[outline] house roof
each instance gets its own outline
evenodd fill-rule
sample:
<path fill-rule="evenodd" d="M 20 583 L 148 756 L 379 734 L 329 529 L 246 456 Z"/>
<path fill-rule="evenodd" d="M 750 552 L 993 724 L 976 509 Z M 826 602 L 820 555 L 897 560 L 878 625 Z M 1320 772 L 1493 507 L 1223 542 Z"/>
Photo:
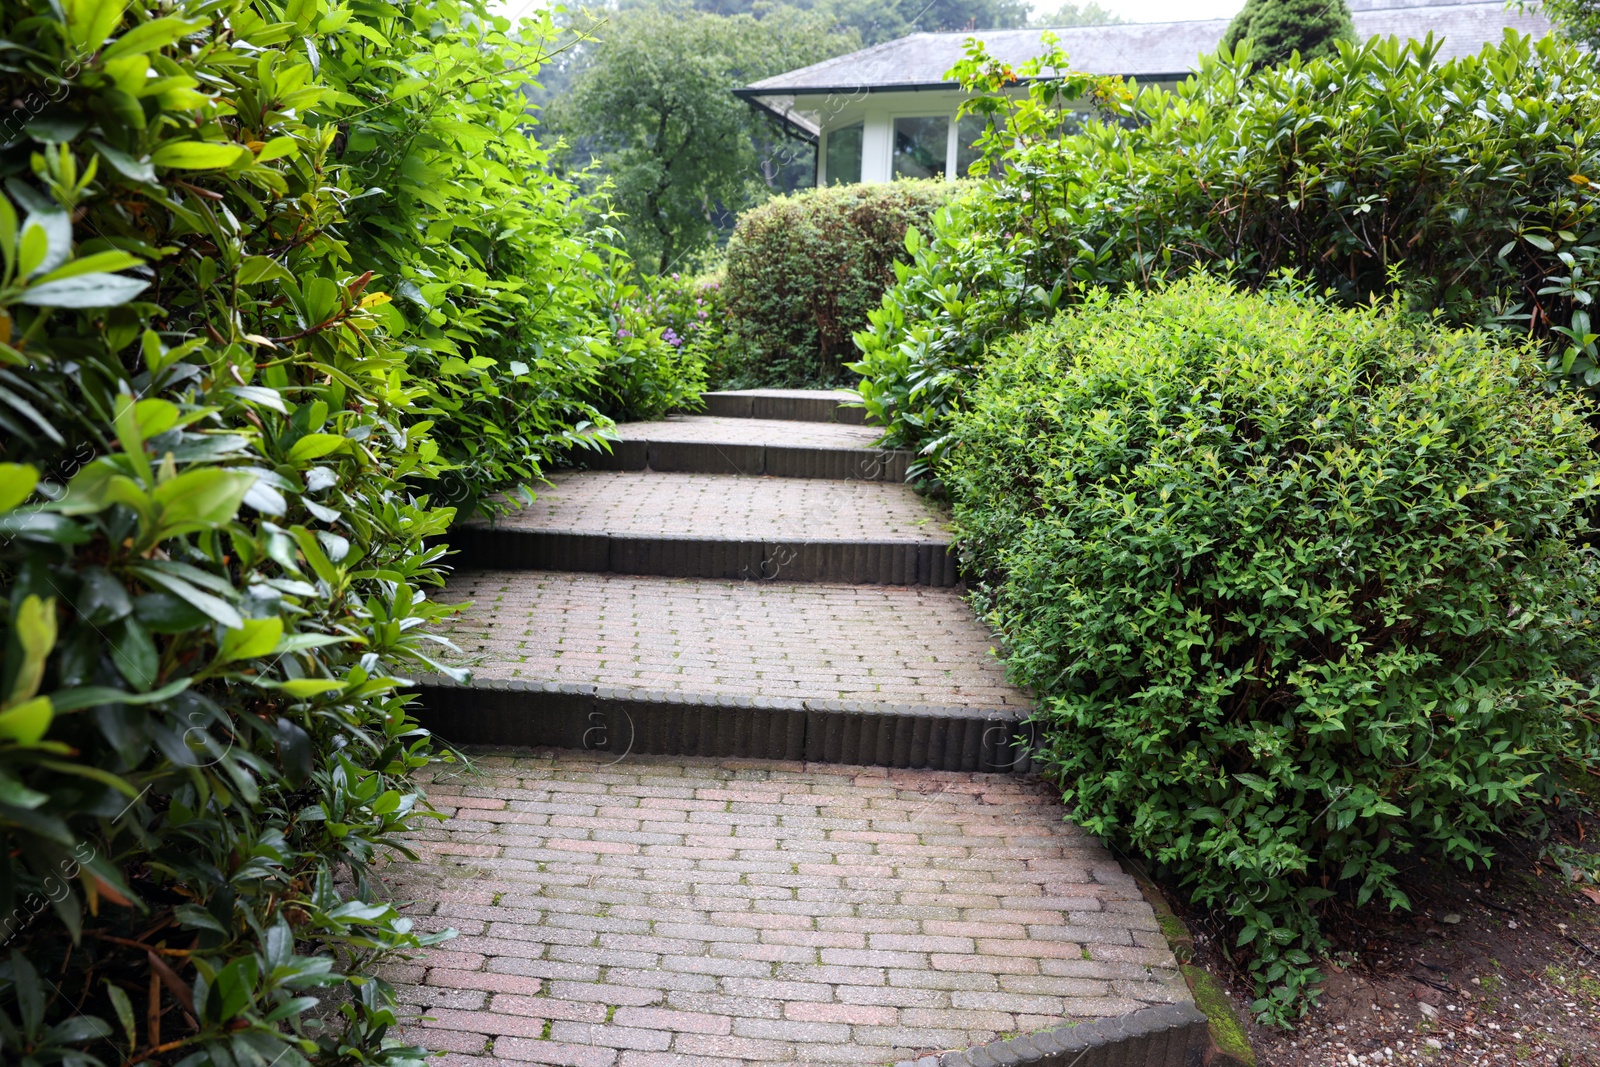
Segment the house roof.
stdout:
<path fill-rule="evenodd" d="M 797 97 L 843 92 L 909 91 L 957 87 L 944 76 L 964 54 L 967 39 L 980 38 L 994 57 L 1015 66 L 1041 53 L 1041 28 L 944 33 L 918 33 L 757 82 L 734 92 L 772 110 L 803 106 Z M 1186 77 L 1201 54 L 1216 50 L 1231 19 L 1075 27 L 1052 29 L 1075 68 L 1086 73 L 1129 76 L 1148 82 Z M 1385 6 L 1385 0 L 1357 0 L 1352 4 L 1357 37 L 1386 36 L 1421 38 L 1431 33 L 1444 39 L 1441 60 L 1477 52 L 1486 42 L 1497 40 L 1507 27 L 1539 36 L 1551 30 L 1543 15 L 1508 11 L 1502 0 L 1462 3 L 1409 0 L 1405 6 Z"/>

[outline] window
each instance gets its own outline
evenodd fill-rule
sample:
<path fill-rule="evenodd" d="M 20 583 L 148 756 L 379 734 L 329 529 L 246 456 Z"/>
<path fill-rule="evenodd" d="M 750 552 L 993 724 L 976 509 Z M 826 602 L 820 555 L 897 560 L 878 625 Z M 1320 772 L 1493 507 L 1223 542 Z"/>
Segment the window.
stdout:
<path fill-rule="evenodd" d="M 970 167 L 982 154 L 975 144 L 989 127 L 992 121 L 1000 121 L 1003 125 L 1003 116 L 992 116 L 974 114 L 961 117 L 957 128 L 958 139 L 956 170 L 956 178 L 968 178 Z"/>
<path fill-rule="evenodd" d="M 862 177 L 863 122 L 858 122 L 852 125 L 833 130 L 827 133 L 825 155 L 825 179 L 827 184 L 832 185 L 860 182 Z"/>
<path fill-rule="evenodd" d="M 949 118 L 942 116 L 929 117 L 909 117 L 895 118 L 893 126 L 894 135 L 892 176 L 898 178 L 941 178 L 946 174 L 949 128 Z"/>

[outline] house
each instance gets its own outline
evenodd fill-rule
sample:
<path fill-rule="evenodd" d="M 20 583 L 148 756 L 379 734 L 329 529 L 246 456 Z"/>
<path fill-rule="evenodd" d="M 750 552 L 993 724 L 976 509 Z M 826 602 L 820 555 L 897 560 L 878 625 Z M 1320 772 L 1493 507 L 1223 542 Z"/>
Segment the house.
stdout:
<path fill-rule="evenodd" d="M 965 173 L 976 154 L 971 147 L 982 121 L 972 117 L 957 124 L 956 111 L 965 94 L 945 75 L 964 54 L 967 39 L 980 37 L 992 55 L 1014 67 L 1041 53 L 1041 29 L 915 34 L 754 83 L 734 93 L 776 117 L 798 135 L 816 145 L 816 180 L 819 185 L 910 177 L 951 179 Z M 1122 75 L 1144 83 L 1175 84 L 1188 76 L 1200 54 L 1216 50 L 1231 20 L 1075 27 L 1053 30 L 1076 69 L 1089 73 Z M 1509 28 L 1539 36 L 1550 31 L 1550 23 L 1541 15 L 1508 10 L 1502 0 L 1467 3 L 1381 0 L 1352 0 L 1357 36 L 1442 37 L 1441 59 L 1473 53 Z"/>

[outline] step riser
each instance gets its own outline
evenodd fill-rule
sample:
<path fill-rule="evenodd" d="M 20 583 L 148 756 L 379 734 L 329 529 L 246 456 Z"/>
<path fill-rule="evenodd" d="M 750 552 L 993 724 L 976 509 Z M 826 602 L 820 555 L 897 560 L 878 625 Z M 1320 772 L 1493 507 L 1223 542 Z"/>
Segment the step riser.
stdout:
<path fill-rule="evenodd" d="M 1005 713 L 952 714 L 953 709 L 880 708 L 869 711 L 841 702 L 770 701 L 787 706 L 760 707 L 745 699 L 645 693 L 548 684 L 484 681 L 466 687 L 427 681 L 420 686 L 421 706 L 414 711 L 421 724 L 452 744 L 563 748 L 626 754 L 766 759 L 918 769 L 1026 774 L 1033 766 L 1029 753 L 1032 727 Z"/>
<path fill-rule="evenodd" d="M 612 451 L 587 453 L 578 456 L 590 469 L 624 471 L 650 470 L 665 472 L 754 475 L 801 478 L 903 482 L 911 456 L 909 452 L 866 449 L 839 449 L 685 442 L 613 441 Z"/>
<path fill-rule="evenodd" d="M 710 416 L 792 421 L 829 422 L 856 425 L 866 425 L 866 412 L 864 408 L 844 406 L 830 398 L 769 397 L 713 393 L 701 395 L 705 405 L 703 413 Z"/>
<path fill-rule="evenodd" d="M 949 587 L 958 584 L 956 558 L 946 545 L 920 543 L 868 542 L 810 542 L 788 543 L 574 533 L 504 528 L 463 527 L 452 532 L 451 543 L 474 567 L 621 574 L 664 577 Z"/>

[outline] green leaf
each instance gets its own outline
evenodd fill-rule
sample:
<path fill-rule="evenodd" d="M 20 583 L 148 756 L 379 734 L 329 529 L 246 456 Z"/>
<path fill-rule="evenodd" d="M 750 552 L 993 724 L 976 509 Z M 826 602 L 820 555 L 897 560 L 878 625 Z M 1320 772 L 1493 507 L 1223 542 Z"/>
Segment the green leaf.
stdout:
<path fill-rule="evenodd" d="M 335 451 L 342 450 L 350 444 L 349 439 L 336 434 L 322 433 L 312 433 L 300 438 L 291 448 L 287 457 L 288 462 L 296 464 L 325 456 Z"/>
<path fill-rule="evenodd" d="M 150 565 L 136 565 L 133 569 L 141 578 L 168 591 L 187 602 L 211 619 L 230 629 L 241 627 L 244 621 L 238 611 L 228 603 L 213 595 L 202 591 L 186 580 L 166 573 Z"/>
<path fill-rule="evenodd" d="M 264 657 L 273 652 L 283 634 L 284 625 L 281 617 L 273 616 L 262 619 L 245 619 L 240 626 L 226 632 L 214 663 L 221 664 Z"/>
<path fill-rule="evenodd" d="M 156 683 L 159 670 L 159 654 L 150 635 L 134 617 L 128 617 L 109 630 L 109 645 L 112 661 L 122 675 L 137 691 L 144 692 Z"/>
<path fill-rule="evenodd" d="M 108 687 L 95 686 L 59 690 L 51 695 L 56 713 L 65 713 L 110 704 L 147 705 L 164 701 L 187 689 L 193 679 L 185 676 L 156 689 L 142 693 L 130 693 Z"/>
<path fill-rule="evenodd" d="M 135 1016 L 129 998 L 123 989 L 108 978 L 103 980 L 107 995 L 113 1006 L 114 1010 L 121 1025 L 129 1048 L 136 1048 L 138 1044 L 138 1035 Z"/>
<path fill-rule="evenodd" d="M 200 26 L 201 22 L 167 16 L 144 23 L 131 29 L 101 51 L 100 58 L 102 63 L 124 55 L 157 51 L 178 40 Z"/>
<path fill-rule="evenodd" d="M 17 275 L 26 278 L 52 271 L 70 257 L 72 246 L 71 218 L 63 211 L 54 209 L 30 213 L 24 223 L 18 259 Z"/>
<path fill-rule="evenodd" d="M 28 594 L 16 608 L 13 635 L 21 653 L 21 660 L 5 705 L 28 700 L 37 693 L 43 677 L 46 661 L 56 642 L 58 634 L 55 597 L 42 598 L 35 594 Z"/>
<path fill-rule="evenodd" d="M 0 737 L 24 745 L 35 745 L 42 739 L 52 720 L 54 714 L 50 698 L 46 696 L 39 696 L 23 702 L 0 713 Z"/>
<path fill-rule="evenodd" d="M 91 140 L 94 147 L 119 173 L 133 181 L 151 183 L 158 179 L 153 165 L 148 158 L 138 159 L 99 140 Z"/>
<path fill-rule="evenodd" d="M 122 19 L 127 0 L 64 0 L 62 6 L 67 17 L 70 37 L 73 43 L 85 52 L 95 52 Z"/>
<path fill-rule="evenodd" d="M 25 464 L 0 463 L 0 512 L 10 511 L 26 500 L 32 493 L 38 481 L 39 473 L 36 468 Z"/>
<path fill-rule="evenodd" d="M 239 144 L 192 141 L 179 141 L 164 144 L 152 153 L 151 159 L 156 166 L 170 169 L 203 170 L 226 168 L 252 157 L 248 148 Z"/>
<path fill-rule="evenodd" d="M 294 282 L 294 275 L 273 259 L 265 256 L 249 256 L 244 259 L 235 279 L 239 285 L 250 285 L 268 281 L 278 280 Z"/>
<path fill-rule="evenodd" d="M 287 136 L 282 136 L 270 139 L 256 156 L 256 162 L 263 163 L 287 157 L 291 158 L 299 154 L 299 147 L 294 138 Z"/>
<path fill-rule="evenodd" d="M 124 251 L 114 250 L 98 253 L 72 260 L 38 280 L 42 283 L 98 272 L 111 272 L 141 266 L 144 261 Z"/>
<path fill-rule="evenodd" d="M 127 303 L 148 287 L 149 283 L 138 279 L 110 273 L 93 273 L 56 281 L 44 282 L 30 287 L 21 294 L 20 301 L 31 306 L 74 309 L 114 307 Z"/>
<path fill-rule="evenodd" d="M 246 494 L 258 479 L 256 474 L 219 468 L 201 468 L 186 472 L 157 486 L 152 495 L 158 509 L 165 536 L 171 536 L 176 532 L 217 527 L 230 522 L 236 516 Z"/>
<path fill-rule="evenodd" d="M 255 683 L 259 686 L 283 692 L 297 698 L 306 698 L 342 690 L 345 683 L 334 679 L 314 679 L 304 678 L 279 681 L 260 679 Z"/>

